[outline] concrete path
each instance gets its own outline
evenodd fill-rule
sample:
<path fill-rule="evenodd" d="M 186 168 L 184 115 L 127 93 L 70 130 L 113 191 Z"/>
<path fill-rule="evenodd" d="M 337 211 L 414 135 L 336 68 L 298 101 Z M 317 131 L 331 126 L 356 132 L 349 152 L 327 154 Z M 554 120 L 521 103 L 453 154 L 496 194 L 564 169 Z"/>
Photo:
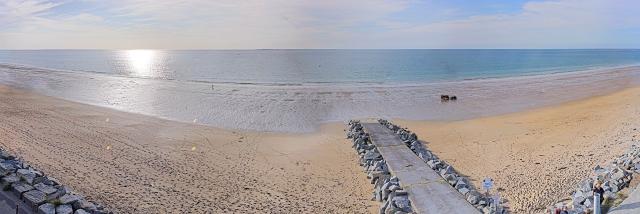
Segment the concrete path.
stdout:
<path fill-rule="evenodd" d="M 612 214 L 636 214 L 640 213 L 640 185 L 639 185 L 635 187 L 635 188 L 629 196 L 629 197 L 624 200 L 619 206 L 614 208 L 610 211 L 607 213 Z"/>
<path fill-rule="evenodd" d="M 412 152 L 394 132 L 378 123 L 363 123 L 364 130 L 370 134 L 371 140 L 386 161 L 392 174 L 398 177 L 402 188 L 407 191 L 415 212 L 420 213 L 437 213 L 460 214 L 469 214 L 480 213 L 477 209 L 467 202 L 461 194 L 451 186 L 425 163 Z"/>

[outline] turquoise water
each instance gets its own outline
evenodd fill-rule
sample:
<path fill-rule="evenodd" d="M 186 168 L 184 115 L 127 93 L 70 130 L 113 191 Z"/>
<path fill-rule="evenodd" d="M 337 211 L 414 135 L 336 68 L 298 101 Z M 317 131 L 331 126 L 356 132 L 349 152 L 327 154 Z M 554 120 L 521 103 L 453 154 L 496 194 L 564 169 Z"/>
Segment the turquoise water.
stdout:
<path fill-rule="evenodd" d="M 582 70 L 594 68 L 640 64 L 640 50 L 127 50 L 1 50 L 0 55 L 0 63 L 16 64 L 55 69 L 92 72 L 158 79 L 169 79 L 207 82 L 300 84 L 313 83 L 425 83 L 483 78 L 516 76 Z"/>

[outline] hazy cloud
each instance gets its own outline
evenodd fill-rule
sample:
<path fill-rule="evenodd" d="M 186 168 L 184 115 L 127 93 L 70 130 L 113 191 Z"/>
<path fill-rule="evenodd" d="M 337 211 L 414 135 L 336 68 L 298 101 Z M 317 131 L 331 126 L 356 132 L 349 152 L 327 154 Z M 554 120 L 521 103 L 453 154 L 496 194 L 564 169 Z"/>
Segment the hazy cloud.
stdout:
<path fill-rule="evenodd" d="M 435 21 L 413 20 L 405 14 L 409 9 L 431 14 L 461 13 L 458 8 L 409 0 L 405 1 L 367 0 L 340 1 L 336 0 L 317 1 L 263 0 L 221 0 L 217 1 L 201 0 L 182 1 L 172 0 L 58 1 L 10 0 L 0 3 L 0 48 L 160 48 L 173 49 L 214 48 L 221 49 L 244 48 L 521 48 L 640 47 L 640 42 L 633 38 L 640 36 L 640 3 L 630 0 L 570 0 L 538 1 L 526 3 L 517 11 L 509 13 L 462 17 Z"/>

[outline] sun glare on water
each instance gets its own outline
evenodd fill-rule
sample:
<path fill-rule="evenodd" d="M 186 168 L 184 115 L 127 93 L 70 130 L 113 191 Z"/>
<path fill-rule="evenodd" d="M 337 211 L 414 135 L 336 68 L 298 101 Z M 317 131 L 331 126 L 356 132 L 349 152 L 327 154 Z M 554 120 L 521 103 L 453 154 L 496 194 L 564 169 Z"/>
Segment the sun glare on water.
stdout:
<path fill-rule="evenodd" d="M 152 69 L 157 55 L 157 51 L 153 50 L 127 50 L 125 53 L 127 59 L 130 67 L 135 74 L 142 76 L 148 76 L 152 74 Z"/>

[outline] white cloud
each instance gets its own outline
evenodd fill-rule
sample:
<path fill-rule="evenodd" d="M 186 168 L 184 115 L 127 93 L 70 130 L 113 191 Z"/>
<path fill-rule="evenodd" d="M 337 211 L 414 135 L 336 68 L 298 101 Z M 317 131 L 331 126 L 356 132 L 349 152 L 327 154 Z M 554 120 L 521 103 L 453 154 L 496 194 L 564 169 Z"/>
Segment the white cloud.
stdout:
<path fill-rule="evenodd" d="M 388 18 L 412 6 L 412 1 L 362 0 L 341 1 L 337 0 L 314 1 L 264 0 L 221 0 L 217 1 L 201 0 L 182 1 L 174 0 L 119 0 L 106 2 L 94 1 L 108 9 L 104 11 L 76 11 L 72 14 L 51 14 L 49 10 L 61 4 L 50 1 L 12 0 L 0 4 L 0 27 L 0 48 L 165 48 L 169 49 L 214 48 L 226 49 L 233 48 L 516 48 L 577 47 L 640 46 L 631 36 L 640 32 L 640 18 L 637 12 L 638 3 L 631 0 L 558 0 L 526 3 L 520 13 L 477 16 L 440 22 L 419 24 L 402 22 Z M 451 8 L 427 8 L 424 13 L 431 13 L 456 10 Z"/>
<path fill-rule="evenodd" d="M 611 39 L 620 37 L 631 40 L 631 35 L 619 35 L 623 33 L 633 34 L 634 32 L 620 32 L 629 29 L 635 29 L 636 35 L 640 30 L 640 15 L 637 10 L 640 6 L 635 0 L 564 0 L 559 1 L 530 2 L 524 5 L 522 12 L 517 14 L 501 14 L 469 17 L 464 19 L 432 23 L 400 29 L 382 35 L 372 40 L 393 39 L 411 42 L 400 45 L 404 47 L 459 48 L 572 48 L 597 47 L 628 47 L 629 43 L 617 43 Z M 628 41 L 636 48 L 640 47 L 640 43 Z"/>
<path fill-rule="evenodd" d="M 7 26 L 19 22 L 31 19 L 35 16 L 45 14 L 49 10 L 54 7 L 55 7 L 61 4 L 47 1 L 29 0 L 24 1 L 20 0 L 7 0 L 0 3 L 0 24 Z"/>
<path fill-rule="evenodd" d="M 239 1 L 231 0 L 213 1 L 203 0 L 181 1 L 122 0 L 110 2 L 108 11 L 102 11 L 111 17 L 101 17 L 94 14 L 84 13 L 69 17 L 68 14 L 44 18 L 37 13 L 26 13 L 29 17 L 24 19 L 16 30 L 0 32 L 0 36 L 6 43 L 0 42 L 0 47 L 15 47 L 36 48 L 42 45 L 46 48 L 61 46 L 75 48 L 85 47 L 92 48 L 272 48 L 278 47 L 289 48 L 324 45 L 317 42 L 333 42 L 329 37 L 339 38 L 346 34 L 338 31 L 346 31 L 362 22 L 373 22 L 389 13 L 401 10 L 406 6 L 406 1 L 368 0 L 357 0 L 345 2 L 336 0 L 322 1 L 297 1 L 279 0 L 267 1 L 257 0 Z M 50 42 L 53 38 L 74 38 L 45 45 L 44 41 Z M 103 22 L 111 18 L 118 19 L 118 24 Z M 46 7 L 39 11 L 46 11 Z"/>

